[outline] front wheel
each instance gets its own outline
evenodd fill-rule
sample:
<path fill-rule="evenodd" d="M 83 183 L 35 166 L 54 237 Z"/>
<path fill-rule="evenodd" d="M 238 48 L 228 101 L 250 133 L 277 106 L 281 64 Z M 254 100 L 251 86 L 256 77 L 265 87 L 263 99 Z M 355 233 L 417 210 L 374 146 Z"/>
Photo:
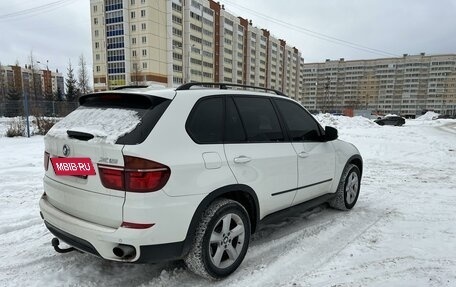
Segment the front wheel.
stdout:
<path fill-rule="evenodd" d="M 235 201 L 227 199 L 220 199 L 213 202 L 205 211 L 197 228 L 193 244 L 189 253 L 184 259 L 187 266 L 191 271 L 197 274 L 210 279 L 219 279 L 227 276 L 236 270 L 244 258 L 248 248 L 250 237 L 251 227 L 248 214 L 244 207 Z"/>
<path fill-rule="evenodd" d="M 359 168 L 353 164 L 348 164 L 345 168 L 342 174 L 335 197 L 329 202 L 330 206 L 336 209 L 343 210 L 348 210 L 353 208 L 357 201 L 359 195 L 360 187 L 361 174 Z"/>

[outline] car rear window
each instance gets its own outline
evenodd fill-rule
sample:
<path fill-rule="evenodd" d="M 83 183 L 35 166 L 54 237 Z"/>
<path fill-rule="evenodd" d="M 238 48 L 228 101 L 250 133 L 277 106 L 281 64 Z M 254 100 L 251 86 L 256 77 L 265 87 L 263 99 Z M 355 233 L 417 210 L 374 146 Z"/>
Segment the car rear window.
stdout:
<path fill-rule="evenodd" d="M 160 118 L 171 101 L 171 100 L 158 97 L 134 94 L 93 94 L 81 98 L 80 101 L 81 106 L 59 122 L 49 131 L 48 135 L 63 138 L 73 137 L 82 140 L 87 140 L 93 142 L 100 142 L 114 144 L 122 144 L 131 145 L 138 144 L 144 141 Z"/>

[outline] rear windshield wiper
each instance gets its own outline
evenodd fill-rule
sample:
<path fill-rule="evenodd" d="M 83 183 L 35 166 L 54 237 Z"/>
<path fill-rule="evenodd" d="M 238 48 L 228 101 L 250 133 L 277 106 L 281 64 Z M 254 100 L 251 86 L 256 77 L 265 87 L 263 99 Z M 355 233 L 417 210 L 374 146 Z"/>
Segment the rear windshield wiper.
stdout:
<path fill-rule="evenodd" d="M 94 135 L 93 135 L 89 133 L 81 132 L 77 131 L 67 130 L 67 136 L 68 134 L 69 138 L 72 138 L 80 140 L 87 141 L 94 138 Z"/>

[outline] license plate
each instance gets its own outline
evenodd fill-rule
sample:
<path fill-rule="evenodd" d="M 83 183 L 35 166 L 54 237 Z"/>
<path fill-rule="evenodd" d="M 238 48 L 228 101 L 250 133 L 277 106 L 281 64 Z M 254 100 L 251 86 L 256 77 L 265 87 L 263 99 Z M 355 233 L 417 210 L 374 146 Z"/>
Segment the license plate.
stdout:
<path fill-rule="evenodd" d="M 81 176 L 96 175 L 94 167 L 90 158 L 78 157 L 73 157 L 69 158 L 50 158 L 55 174 L 59 176 Z"/>

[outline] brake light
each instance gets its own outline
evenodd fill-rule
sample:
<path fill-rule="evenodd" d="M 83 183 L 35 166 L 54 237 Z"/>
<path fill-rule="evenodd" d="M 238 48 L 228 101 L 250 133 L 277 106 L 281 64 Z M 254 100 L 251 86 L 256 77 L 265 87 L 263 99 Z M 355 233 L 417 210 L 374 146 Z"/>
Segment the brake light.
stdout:
<path fill-rule="evenodd" d="M 122 168 L 104 165 L 98 165 L 100 177 L 103 185 L 107 188 L 119 190 L 124 190 L 130 192 L 153 192 L 162 188 L 168 181 L 171 172 L 168 166 L 153 161 L 131 156 L 124 156 L 124 161 L 125 167 Z"/>
<path fill-rule="evenodd" d="M 44 168 L 46 172 L 48 170 L 50 155 L 49 153 L 45 151 L 44 154 Z"/>

